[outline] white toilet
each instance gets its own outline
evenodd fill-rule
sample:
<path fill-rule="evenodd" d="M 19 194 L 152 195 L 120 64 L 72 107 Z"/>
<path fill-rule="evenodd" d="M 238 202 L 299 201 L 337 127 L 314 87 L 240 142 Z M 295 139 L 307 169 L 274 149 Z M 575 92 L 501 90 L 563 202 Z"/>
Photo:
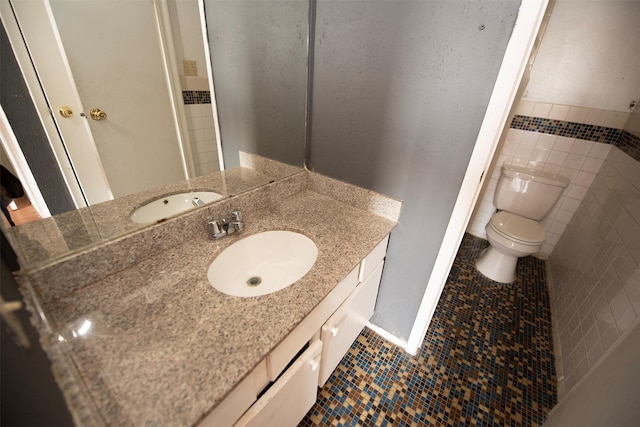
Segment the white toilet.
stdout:
<path fill-rule="evenodd" d="M 543 218 L 552 208 L 569 182 L 567 178 L 542 172 L 504 164 L 494 196 L 494 203 L 499 211 L 493 215 L 485 228 L 490 245 L 480 256 L 476 262 L 476 268 L 485 276 L 495 281 L 503 283 L 513 283 L 518 258 L 534 254 L 539 251 L 545 239 L 545 231 L 537 221 Z"/>

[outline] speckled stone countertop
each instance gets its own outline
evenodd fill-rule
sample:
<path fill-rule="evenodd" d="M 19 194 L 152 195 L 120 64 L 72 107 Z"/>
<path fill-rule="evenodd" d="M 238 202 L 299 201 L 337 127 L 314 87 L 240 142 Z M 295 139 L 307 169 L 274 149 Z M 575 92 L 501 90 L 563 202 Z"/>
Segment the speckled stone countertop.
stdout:
<path fill-rule="evenodd" d="M 319 303 L 395 226 L 395 222 L 354 206 L 321 194 L 325 178 L 315 177 L 308 186 L 312 188 L 298 192 L 266 208 L 245 212 L 246 227 L 243 233 L 213 241 L 203 232 L 173 247 L 91 283 L 62 297 L 47 301 L 45 309 L 52 339 L 56 340 L 71 360 L 102 421 L 109 425 L 161 425 L 188 426 L 196 424 L 207 414 L 316 307 Z M 318 247 L 318 258 L 310 272 L 292 286 L 269 295 L 251 298 L 230 297 L 217 291 L 207 281 L 207 267 L 224 248 L 244 237 L 266 230 L 289 230 L 299 232 L 311 238 Z M 78 384 L 61 384 L 61 388 L 74 387 Z M 351 197 L 352 192 L 345 192 L 342 197 Z"/>

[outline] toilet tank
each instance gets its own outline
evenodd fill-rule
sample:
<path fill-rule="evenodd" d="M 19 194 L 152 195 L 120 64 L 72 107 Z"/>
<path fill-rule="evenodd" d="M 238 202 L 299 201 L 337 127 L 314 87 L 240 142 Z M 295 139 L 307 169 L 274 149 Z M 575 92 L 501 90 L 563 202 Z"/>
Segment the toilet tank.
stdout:
<path fill-rule="evenodd" d="M 497 208 L 518 215 L 535 220 L 540 220 L 550 211 L 560 196 L 564 188 L 569 184 L 569 180 L 564 177 L 543 172 L 509 165 L 503 165 L 501 173 L 494 196 L 494 203 Z"/>

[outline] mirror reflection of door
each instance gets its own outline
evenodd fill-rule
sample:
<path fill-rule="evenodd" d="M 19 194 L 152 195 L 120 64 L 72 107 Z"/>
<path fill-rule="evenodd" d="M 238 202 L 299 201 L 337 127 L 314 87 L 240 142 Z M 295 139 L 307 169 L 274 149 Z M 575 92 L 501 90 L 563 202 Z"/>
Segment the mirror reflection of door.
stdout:
<path fill-rule="evenodd" d="M 148 1 L 126 2 L 127 10 L 122 12 L 123 2 L 110 0 L 91 1 L 69 0 L 31 1 L 13 0 L 14 10 L 22 27 L 25 39 L 34 59 L 35 66 L 80 184 L 90 204 L 170 184 L 186 178 L 186 167 L 183 160 L 167 82 L 153 3 Z M 106 113 L 105 120 L 94 120 L 89 113 L 94 107 Z M 68 106 L 72 112 L 70 117 L 63 117 L 58 110 L 61 106 Z"/>

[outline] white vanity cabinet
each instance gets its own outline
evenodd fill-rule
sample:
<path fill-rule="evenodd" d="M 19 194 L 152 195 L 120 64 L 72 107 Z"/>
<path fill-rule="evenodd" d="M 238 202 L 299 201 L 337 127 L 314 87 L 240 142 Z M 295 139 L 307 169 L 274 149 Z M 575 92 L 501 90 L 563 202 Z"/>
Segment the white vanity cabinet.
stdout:
<path fill-rule="evenodd" d="M 388 241 L 388 235 L 325 298 L 239 385 L 200 423 L 199 427 L 246 426 L 277 427 L 296 426 L 316 401 L 318 387 L 325 383 L 373 314 Z"/>
<path fill-rule="evenodd" d="M 321 332 L 321 340 L 323 344 L 321 364 L 318 386 L 322 387 L 331 375 L 373 314 L 383 267 L 383 261 L 380 261 L 365 281 L 360 284 L 343 304 L 330 318 L 323 326 Z"/>
<path fill-rule="evenodd" d="M 321 338 L 323 345 L 321 364 L 319 376 L 319 387 L 323 386 L 331 375 L 373 314 L 381 278 L 388 240 L 388 236 L 381 242 L 374 249 L 361 263 L 359 269 L 359 283 L 357 287 L 321 328 Z"/>

